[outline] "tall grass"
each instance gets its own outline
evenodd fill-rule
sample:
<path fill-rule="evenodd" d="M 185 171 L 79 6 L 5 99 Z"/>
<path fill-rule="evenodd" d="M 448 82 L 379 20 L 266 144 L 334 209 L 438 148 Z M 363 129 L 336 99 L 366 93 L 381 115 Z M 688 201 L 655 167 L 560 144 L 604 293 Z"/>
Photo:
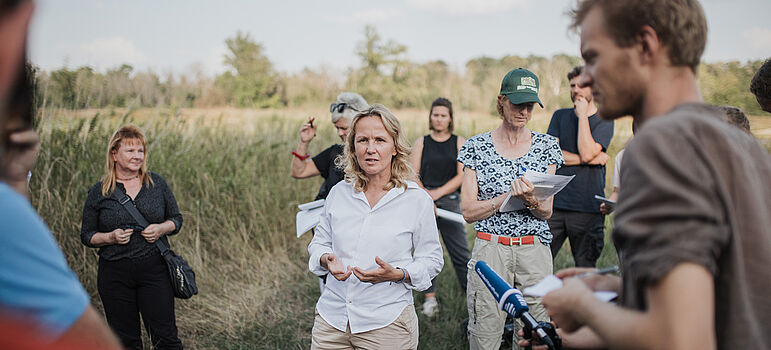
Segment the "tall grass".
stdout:
<path fill-rule="evenodd" d="M 145 131 L 149 143 L 147 153 L 149 169 L 162 175 L 173 189 L 185 220 L 180 234 L 170 239 L 172 247 L 189 261 L 197 274 L 200 294 L 189 300 L 177 300 L 177 318 L 181 338 L 188 349 L 309 349 L 314 307 L 318 294 L 318 279 L 307 271 L 307 245 L 311 237 L 307 234 L 299 239 L 295 238 L 294 218 L 296 205 L 313 199 L 322 179 L 294 180 L 289 175 L 290 153 L 297 143 L 297 128 L 309 114 L 321 115 L 319 134 L 310 146 L 312 155 L 339 141 L 324 112 L 303 110 L 167 109 L 142 110 L 112 109 L 75 111 L 47 110 L 38 125 L 43 146 L 31 182 L 32 202 L 47 223 L 97 307 L 102 307 L 96 289 L 97 250 L 84 247 L 79 238 L 81 212 L 88 188 L 102 176 L 108 138 L 121 124 L 134 123 Z M 420 315 L 420 349 L 466 349 L 467 344 L 459 324 L 467 315 L 464 297 L 446 257 L 446 269 L 439 275 L 437 293 L 441 306 L 438 315 L 429 320 Z M 455 132 L 466 137 L 496 128 L 500 121 L 491 115 L 457 112 Z M 427 132 L 427 112 L 412 110 L 396 111 L 411 140 Z M 631 136 L 629 120 L 616 123 L 616 134 L 609 150 L 611 159 Z M 535 115 L 529 126 L 536 131 L 546 131 L 550 113 L 542 112 Z M 604 266 L 618 263 L 615 251 L 608 241 L 598 264 Z M 554 262 L 556 270 L 573 264 L 566 247 Z M 419 310 L 424 298 L 416 292 L 416 303 Z M 472 226 L 468 225 L 469 240 L 473 237 Z"/>

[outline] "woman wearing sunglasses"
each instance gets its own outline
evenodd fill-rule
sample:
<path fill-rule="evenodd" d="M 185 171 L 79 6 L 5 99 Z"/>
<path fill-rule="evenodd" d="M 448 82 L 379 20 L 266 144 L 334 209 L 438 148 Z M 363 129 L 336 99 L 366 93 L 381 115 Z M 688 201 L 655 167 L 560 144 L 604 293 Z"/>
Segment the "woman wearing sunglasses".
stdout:
<path fill-rule="evenodd" d="M 325 179 L 315 199 L 325 199 L 332 187 L 344 178 L 344 171 L 335 166 L 335 161 L 339 155 L 343 154 L 343 144 L 334 144 L 314 157 L 310 157 L 307 151 L 311 140 L 315 137 L 318 124 L 314 124 L 315 117 L 310 117 L 307 122 L 302 125 L 299 131 L 300 140 L 296 149 L 292 151 L 291 176 L 297 179 L 309 178 L 320 175 Z M 331 120 L 337 130 L 337 133 L 343 143 L 349 133 L 351 120 L 359 112 L 369 108 L 366 100 L 356 93 L 344 92 L 337 96 L 336 103 L 330 105 Z"/>

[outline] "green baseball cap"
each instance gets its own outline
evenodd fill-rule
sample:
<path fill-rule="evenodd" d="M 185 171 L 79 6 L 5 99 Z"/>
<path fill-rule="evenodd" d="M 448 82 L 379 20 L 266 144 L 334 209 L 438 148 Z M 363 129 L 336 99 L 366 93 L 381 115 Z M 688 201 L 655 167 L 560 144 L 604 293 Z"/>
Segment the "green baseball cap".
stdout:
<path fill-rule="evenodd" d="M 521 68 L 511 70 L 507 73 L 502 82 L 500 92 L 501 95 L 506 95 L 513 104 L 519 104 L 531 102 L 537 102 L 543 109 L 543 105 L 538 96 L 539 86 L 539 80 L 537 76 L 529 70 Z"/>

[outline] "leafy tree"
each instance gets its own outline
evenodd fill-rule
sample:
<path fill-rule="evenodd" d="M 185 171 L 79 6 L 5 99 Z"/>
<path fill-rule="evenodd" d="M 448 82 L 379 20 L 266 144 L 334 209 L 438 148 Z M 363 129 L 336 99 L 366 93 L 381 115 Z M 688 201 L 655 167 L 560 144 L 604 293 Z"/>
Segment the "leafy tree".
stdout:
<path fill-rule="evenodd" d="M 58 70 L 52 71 L 50 75 L 51 87 L 52 92 L 51 97 L 52 102 L 66 108 L 76 108 L 75 104 L 76 78 L 76 72 L 72 71 L 65 67 Z"/>
<path fill-rule="evenodd" d="M 394 96 L 404 85 L 409 75 L 410 63 L 403 57 L 407 50 L 406 46 L 390 40 L 385 43 L 373 26 L 367 25 L 364 30 L 364 39 L 357 44 L 356 53 L 360 60 L 362 67 L 349 71 L 347 86 L 351 89 L 363 95 L 369 101 L 383 103 L 393 107 L 401 107 L 414 105 Z"/>
<path fill-rule="evenodd" d="M 225 39 L 229 52 L 224 58 L 224 64 L 229 67 L 228 71 L 217 77 L 215 84 L 224 90 L 230 97 L 232 103 L 242 107 L 255 107 L 259 108 L 276 107 L 286 105 L 282 92 L 282 84 L 269 59 L 265 56 L 263 46 L 255 42 L 248 33 L 242 33 L 238 31 L 235 37 Z"/>

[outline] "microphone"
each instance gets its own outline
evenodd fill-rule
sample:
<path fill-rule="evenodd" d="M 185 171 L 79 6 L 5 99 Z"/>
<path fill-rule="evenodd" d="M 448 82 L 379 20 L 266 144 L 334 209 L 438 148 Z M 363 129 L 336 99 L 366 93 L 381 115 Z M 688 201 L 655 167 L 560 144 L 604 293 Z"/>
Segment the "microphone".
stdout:
<path fill-rule="evenodd" d="M 521 292 L 513 287 L 502 278 L 484 261 L 478 261 L 475 265 L 475 270 L 483 282 L 493 295 L 498 303 L 498 307 L 513 317 L 521 319 L 525 326 L 525 337 L 529 339 L 531 331 L 535 331 L 538 336 L 540 341 L 547 345 L 549 349 L 561 349 L 561 339 L 557 336 L 556 332 L 551 324 L 547 322 L 538 322 L 529 312 L 529 308 Z"/>

